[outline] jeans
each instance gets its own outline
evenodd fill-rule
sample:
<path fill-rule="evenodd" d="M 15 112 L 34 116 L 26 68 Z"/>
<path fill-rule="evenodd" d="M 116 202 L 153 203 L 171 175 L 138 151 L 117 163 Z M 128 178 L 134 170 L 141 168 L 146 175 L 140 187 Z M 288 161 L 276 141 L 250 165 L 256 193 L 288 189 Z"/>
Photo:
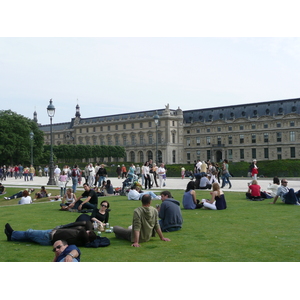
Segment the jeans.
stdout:
<path fill-rule="evenodd" d="M 78 183 L 78 177 L 72 177 L 72 185 L 73 193 L 76 193 L 76 191 Z"/>
<path fill-rule="evenodd" d="M 223 188 L 225 186 L 226 182 L 227 181 L 229 185 L 230 188 L 232 186 L 230 180 L 229 181 L 230 174 L 228 173 L 226 173 L 222 175 L 222 184 L 221 188 Z"/>
<path fill-rule="evenodd" d="M 148 194 L 152 197 L 150 198 L 157 198 L 157 195 L 155 194 L 151 191 L 149 191 L 141 193 L 139 199 L 142 199 L 143 195 Z"/>
<path fill-rule="evenodd" d="M 47 246 L 48 245 L 52 245 L 50 234 L 52 230 L 53 229 L 45 230 L 37 230 L 29 229 L 25 231 L 13 231 L 11 237 L 11 241 L 29 242 L 33 242 L 38 243 L 38 244 Z"/>
<path fill-rule="evenodd" d="M 104 176 L 99 176 L 98 185 L 98 187 L 101 187 L 103 181 L 104 182 L 106 178 L 105 176 Z"/>
<path fill-rule="evenodd" d="M 97 207 L 96 203 L 95 205 L 88 202 L 86 202 L 86 203 L 82 205 L 82 209 L 92 209 L 97 208 Z M 78 200 L 74 206 L 74 209 L 78 209 L 78 208 L 83 202 L 84 201 Z"/>

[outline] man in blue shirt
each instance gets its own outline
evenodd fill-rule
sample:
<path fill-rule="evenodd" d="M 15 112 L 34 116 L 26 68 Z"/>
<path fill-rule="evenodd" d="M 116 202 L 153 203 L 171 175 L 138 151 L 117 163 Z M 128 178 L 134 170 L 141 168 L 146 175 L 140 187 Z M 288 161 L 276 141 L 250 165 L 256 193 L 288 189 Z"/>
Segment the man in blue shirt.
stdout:
<path fill-rule="evenodd" d="M 80 262 L 80 257 L 81 253 L 79 249 L 76 245 L 67 245 L 69 244 L 65 241 L 63 240 L 59 240 L 55 242 L 53 246 L 53 252 L 55 252 L 54 262 Z"/>

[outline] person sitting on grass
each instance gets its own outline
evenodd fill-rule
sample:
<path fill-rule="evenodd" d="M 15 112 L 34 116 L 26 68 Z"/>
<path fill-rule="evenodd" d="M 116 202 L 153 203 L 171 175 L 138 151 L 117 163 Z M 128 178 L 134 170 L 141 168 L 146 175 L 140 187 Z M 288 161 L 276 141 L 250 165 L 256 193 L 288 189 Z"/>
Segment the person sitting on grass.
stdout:
<path fill-rule="evenodd" d="M 202 201 L 204 208 L 214 210 L 222 210 L 227 208 L 225 197 L 223 192 L 220 187 L 220 186 L 216 181 L 212 186 L 212 192 L 210 192 L 211 196 L 211 200 L 206 199 L 202 199 Z"/>
<path fill-rule="evenodd" d="M 27 190 L 24 190 L 23 193 L 21 200 L 19 200 L 18 204 L 30 204 L 32 203 L 32 199 Z"/>
<path fill-rule="evenodd" d="M 36 193 L 35 196 L 34 201 L 38 199 L 47 197 L 51 196 L 51 193 L 48 194 L 48 193 L 44 186 L 42 186 L 40 192 Z"/>
<path fill-rule="evenodd" d="M 261 190 L 261 186 L 259 185 L 258 184 L 257 180 L 253 180 L 252 182 L 253 183 L 248 186 L 248 191 L 246 193 L 246 197 L 251 200 L 256 201 L 262 200 Z"/>
<path fill-rule="evenodd" d="M 6 190 L 4 186 L 3 187 L 2 183 L 0 183 L 0 195 L 6 194 Z"/>
<path fill-rule="evenodd" d="M 73 190 L 72 188 L 68 188 L 62 200 L 62 203 L 60 203 L 61 209 L 62 210 L 69 210 L 69 206 L 72 204 L 74 204 L 77 199 L 75 193 L 74 195 Z"/>
<path fill-rule="evenodd" d="M 4 197 L 5 200 L 9 200 L 13 199 L 20 198 L 23 196 L 23 193 L 25 190 L 28 191 L 29 196 L 34 190 L 35 189 L 25 189 L 23 190 L 22 190 L 17 193 L 13 194 L 13 195 L 8 197 Z"/>
<path fill-rule="evenodd" d="M 183 196 L 182 202 L 185 209 L 198 209 L 203 207 L 203 203 L 200 203 L 200 201 L 196 199 L 195 184 L 195 182 L 194 181 L 190 181 L 187 185 L 185 192 Z"/>
<path fill-rule="evenodd" d="M 281 198 L 283 203 L 288 204 L 300 205 L 299 200 L 300 195 L 300 191 L 299 191 L 295 193 L 293 188 L 288 188 L 288 185 L 287 187 L 288 182 L 286 179 L 282 179 L 281 181 L 281 185 L 278 187 L 277 194 L 274 198 L 273 202 L 269 203 L 274 205 L 279 197 Z"/>
<path fill-rule="evenodd" d="M 142 198 L 142 206 L 135 209 L 134 211 L 132 225 L 128 229 L 118 226 L 113 226 L 113 231 L 115 234 L 116 238 L 124 239 L 132 242 L 132 247 L 140 247 L 140 243 L 144 242 L 148 242 L 151 238 L 151 237 L 155 236 L 156 231 L 162 241 L 170 241 L 170 239 L 164 237 L 159 224 L 158 219 L 158 212 L 151 204 L 151 196 L 146 194 Z"/>

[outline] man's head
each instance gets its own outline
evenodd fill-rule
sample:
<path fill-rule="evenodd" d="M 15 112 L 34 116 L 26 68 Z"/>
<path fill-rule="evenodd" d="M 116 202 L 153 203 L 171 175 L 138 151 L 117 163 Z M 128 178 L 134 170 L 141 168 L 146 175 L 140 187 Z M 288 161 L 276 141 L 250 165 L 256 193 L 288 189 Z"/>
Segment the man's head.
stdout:
<path fill-rule="evenodd" d="M 142 202 L 143 207 L 144 206 L 149 206 L 151 202 L 151 196 L 149 194 L 145 194 L 145 196 L 144 194 L 141 200 Z"/>
<path fill-rule="evenodd" d="M 288 182 L 286 179 L 282 179 L 281 182 L 281 183 L 283 186 L 287 186 Z"/>
<path fill-rule="evenodd" d="M 68 246 L 67 242 L 64 240 L 59 240 L 55 242 L 53 246 L 53 252 L 54 252 L 58 255 L 60 255 Z"/>
<path fill-rule="evenodd" d="M 168 198 L 173 198 L 170 192 L 168 191 L 164 191 L 160 193 L 161 197 L 162 202 L 163 201 Z"/>
<path fill-rule="evenodd" d="M 89 184 L 88 183 L 84 183 L 83 186 L 83 187 L 85 191 L 89 191 L 90 189 Z"/>

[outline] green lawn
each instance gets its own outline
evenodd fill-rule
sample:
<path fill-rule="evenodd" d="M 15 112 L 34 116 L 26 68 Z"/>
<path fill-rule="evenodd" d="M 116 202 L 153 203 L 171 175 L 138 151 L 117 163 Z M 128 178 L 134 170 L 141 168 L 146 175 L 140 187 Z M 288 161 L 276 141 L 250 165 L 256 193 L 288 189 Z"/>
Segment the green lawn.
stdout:
<path fill-rule="evenodd" d="M 279 261 L 294 262 L 299 261 L 300 248 L 299 235 L 299 224 L 300 206 L 282 204 L 270 205 L 270 198 L 260 202 L 246 201 L 244 193 L 225 191 L 228 209 L 222 211 L 198 210 L 182 210 L 184 223 L 181 231 L 163 234 L 172 242 L 163 242 L 157 237 L 137 248 L 131 247 L 128 241 L 115 239 L 113 232 L 102 234 L 110 239 L 111 245 L 105 248 L 94 249 L 81 247 L 83 262 L 196 262 L 275 262 Z M 4 226 L 8 221 L 15 230 L 38 229 L 50 229 L 58 225 L 64 224 L 75 221 L 79 214 L 59 210 L 59 202 L 41 202 L 30 205 L 15 205 L 17 200 L 5 201 L 1 195 L 0 200 L 0 218 L 2 226 L 0 240 L 1 262 L 42 262 L 51 261 L 53 257 L 52 248 L 31 243 L 25 243 L 7 242 L 4 232 Z M 110 221 L 111 226 L 118 225 L 126 227 L 131 224 L 132 214 L 134 208 L 140 205 L 140 201 L 129 201 L 123 196 L 106 197 L 111 204 Z M 197 199 L 208 198 L 209 192 L 197 190 Z M 171 191 L 175 199 L 181 200 L 183 192 L 182 190 Z M 8 188 L 8 195 L 17 191 L 17 188 Z M 161 201 L 155 200 L 153 206 Z"/>

